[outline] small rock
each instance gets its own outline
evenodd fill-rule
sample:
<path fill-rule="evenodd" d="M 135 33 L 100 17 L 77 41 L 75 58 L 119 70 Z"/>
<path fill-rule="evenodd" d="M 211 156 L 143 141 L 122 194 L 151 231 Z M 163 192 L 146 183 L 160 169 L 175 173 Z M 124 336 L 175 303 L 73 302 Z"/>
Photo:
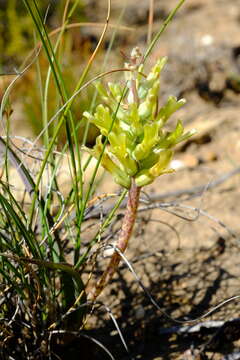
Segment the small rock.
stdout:
<path fill-rule="evenodd" d="M 183 161 L 185 165 L 185 167 L 193 168 L 197 166 L 199 163 L 199 161 L 197 157 L 191 154 L 185 154 L 185 157 L 184 155 Z"/>
<path fill-rule="evenodd" d="M 203 163 L 207 163 L 209 162 L 216 161 L 218 158 L 217 154 L 213 151 L 209 151 L 211 150 L 203 152 L 200 157 L 200 161 Z"/>
<path fill-rule="evenodd" d="M 173 170 L 178 170 L 184 168 L 185 166 L 184 162 L 180 160 L 174 159 L 176 160 L 172 160 L 170 164 L 170 168 L 175 169 Z"/>
<path fill-rule="evenodd" d="M 209 46 L 213 44 L 214 40 L 213 36 L 210 35 L 210 34 L 206 34 L 202 36 L 201 40 L 200 40 L 202 45 L 205 46 Z"/>
<path fill-rule="evenodd" d="M 145 310 L 143 306 L 140 306 L 136 308 L 135 311 L 135 316 L 137 320 L 140 320 L 144 318 L 145 314 Z"/>

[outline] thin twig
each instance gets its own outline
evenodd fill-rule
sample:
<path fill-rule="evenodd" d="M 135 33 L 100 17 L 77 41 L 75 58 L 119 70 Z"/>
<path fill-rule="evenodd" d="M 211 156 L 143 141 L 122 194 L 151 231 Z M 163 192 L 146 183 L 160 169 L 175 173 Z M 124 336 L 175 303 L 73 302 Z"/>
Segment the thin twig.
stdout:
<path fill-rule="evenodd" d="M 124 218 L 123 219 L 121 230 L 117 243 L 117 249 L 120 251 L 114 251 L 109 263 L 102 275 L 100 279 L 97 283 L 93 294 L 90 293 L 91 300 L 95 301 L 102 291 L 106 285 L 112 278 L 118 266 L 121 259 L 119 252 L 124 253 L 128 245 L 128 243 L 132 233 L 133 227 L 135 223 L 141 188 L 136 185 L 134 180 L 132 180 L 131 188 L 129 189 L 128 196 L 127 206 Z"/>
<path fill-rule="evenodd" d="M 147 44 L 150 45 L 152 37 L 153 20 L 154 14 L 154 0 L 149 0 L 149 8 L 148 25 L 148 29 L 147 40 Z"/>
<path fill-rule="evenodd" d="M 240 167 L 238 167 L 220 176 L 215 180 L 208 183 L 197 186 L 195 186 L 188 188 L 184 188 L 179 190 L 156 194 L 148 194 L 148 201 L 149 203 L 166 199 L 170 197 L 175 197 L 173 198 L 179 197 L 183 195 L 200 196 L 205 192 L 214 188 L 222 184 L 229 179 L 234 176 L 240 173 Z M 100 213 L 98 209 L 97 211 L 93 211 L 89 214 L 85 216 L 85 220 L 96 218 L 99 218 Z M 110 206 L 105 208 L 101 209 L 101 213 L 104 215 L 108 214 L 111 210 L 113 206 Z M 120 206 L 121 210 L 122 209 L 126 207 L 126 201 L 123 201 Z"/>
<path fill-rule="evenodd" d="M 176 334 L 189 333 L 189 334 L 201 332 L 203 328 L 212 329 L 216 329 L 221 327 L 227 323 L 230 324 L 233 320 L 234 322 L 238 321 L 240 327 L 240 318 L 239 318 L 228 321 L 218 320 L 209 320 L 193 325 L 179 326 L 175 326 L 168 328 L 159 328 L 158 333 L 162 335 L 163 334 L 170 335 L 175 333 Z"/>
<path fill-rule="evenodd" d="M 218 310 L 222 307 L 229 303 L 238 300 L 239 302 L 240 298 L 240 295 L 236 295 L 228 298 L 222 301 L 218 304 L 214 306 L 208 311 L 204 314 L 196 318 L 189 319 L 185 320 L 179 320 L 172 317 L 158 305 L 157 301 L 156 301 L 148 290 L 144 285 L 140 278 L 135 271 L 132 265 L 128 260 L 124 254 L 116 247 L 112 246 L 119 255 L 123 260 L 131 272 L 144 293 L 150 301 L 160 312 L 164 317 L 176 323 L 180 324 L 191 325 L 195 324 L 209 316 Z"/>
<path fill-rule="evenodd" d="M 217 179 L 206 184 L 203 184 L 198 186 L 194 186 L 190 188 L 184 188 L 179 190 L 166 192 L 166 193 L 150 195 L 150 200 L 154 201 L 158 201 L 170 197 L 178 197 L 184 195 L 192 195 L 197 196 L 195 195 L 200 195 L 205 191 L 211 190 L 212 189 L 220 185 L 226 181 L 230 178 L 240 173 L 240 166 L 232 170 L 231 171 L 219 176 Z"/>

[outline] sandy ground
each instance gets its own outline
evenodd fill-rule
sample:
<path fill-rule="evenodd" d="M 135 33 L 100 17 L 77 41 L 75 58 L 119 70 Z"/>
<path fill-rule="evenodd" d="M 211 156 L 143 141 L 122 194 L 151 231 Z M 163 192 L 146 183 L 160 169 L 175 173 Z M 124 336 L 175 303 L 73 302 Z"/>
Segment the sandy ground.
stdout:
<path fill-rule="evenodd" d="M 142 204 L 146 211 L 140 212 L 134 238 L 126 254 L 144 285 L 157 301 L 160 307 L 173 318 L 183 320 L 196 318 L 204 314 L 222 301 L 240 293 L 239 282 L 239 203 L 240 198 L 239 185 L 239 171 L 221 184 L 211 188 L 220 177 L 238 167 L 240 150 L 239 131 L 240 90 L 235 83 L 240 81 L 240 1 L 195 0 L 186 2 L 162 37 L 149 59 L 149 65 L 159 56 L 167 55 L 169 59 L 168 65 L 163 73 L 162 92 L 163 99 L 169 94 L 186 97 L 187 103 L 177 114 L 188 128 L 195 127 L 199 132 L 190 142 L 177 151 L 175 158 L 181 166 L 176 173 L 160 177 L 153 185 L 146 188 L 147 194 L 151 197 L 162 195 L 160 202 L 176 202 L 175 206 L 167 208 L 168 213 L 162 209 L 149 210 L 147 204 Z M 175 330 L 169 335 L 163 335 L 163 328 L 171 328 L 178 325 L 170 321 L 155 308 L 139 286 L 131 272 L 126 267 L 121 269 L 111 288 L 106 291 L 102 301 L 112 309 L 122 327 L 133 356 L 137 359 L 226 359 L 227 354 L 240 351 L 240 326 L 235 324 L 235 330 L 230 326 L 209 330 L 204 327 L 195 333 L 179 335 Z M 119 41 L 125 51 L 136 44 L 141 46 L 147 35 L 147 15 L 148 1 L 139 1 L 137 7 L 134 1 L 129 1 L 127 10 L 123 17 L 124 23 L 137 28 L 133 36 Z M 214 321 L 221 320 L 226 321 L 239 318 L 239 300 L 226 304 L 205 319 Z M 154 1 L 155 13 L 153 30 L 157 31 L 163 18 L 175 5 L 177 1 Z M 168 196 L 168 192 L 192 188 L 201 185 L 207 186 L 195 197 L 184 191 L 179 195 Z M 113 1 L 114 15 L 123 6 L 119 1 Z M 113 339 L 112 347 L 117 340 L 117 334 Z M 122 353 L 121 358 L 130 358 Z"/>
<path fill-rule="evenodd" d="M 151 65 L 158 57 L 167 55 L 169 60 L 163 76 L 160 102 L 170 94 L 186 98 L 187 103 L 177 114 L 188 128 L 197 128 L 198 134 L 176 152 L 175 159 L 179 168 L 174 174 L 161 176 L 153 185 L 146 188 L 146 192 L 155 208 L 150 210 L 149 203 L 142 203 L 134 236 L 126 255 L 146 288 L 152 295 L 161 309 L 174 319 L 183 320 L 196 319 L 226 299 L 240 294 L 239 278 L 240 274 L 239 240 L 240 230 L 239 214 L 240 210 L 239 171 L 218 185 L 214 183 L 224 175 L 239 167 L 240 142 L 239 138 L 240 130 L 239 114 L 240 106 L 240 0 L 188 0 L 181 9 L 158 43 L 150 57 L 147 66 Z M 122 360 L 131 358 L 148 360 L 183 359 L 228 359 L 227 354 L 240 351 L 240 321 L 226 326 L 227 321 L 239 318 L 240 305 L 239 298 L 226 304 L 202 321 L 223 321 L 225 327 L 214 326 L 209 330 L 204 325 L 194 332 L 179 333 L 174 326 L 182 326 L 171 321 L 153 305 L 126 266 L 122 266 L 112 284 L 102 296 L 103 303 L 109 307 L 118 321 L 130 349 L 131 356 L 126 354 L 112 322 L 108 320 L 104 311 L 96 314 L 99 331 L 95 334 L 101 338 L 117 358 Z M 148 29 L 147 22 L 149 2 L 128 0 L 122 20 L 123 24 L 132 27 L 136 31 L 118 36 L 115 57 L 121 48 L 127 54 L 131 47 L 137 45 L 144 49 Z M 154 7 L 153 33 L 157 31 L 168 13 L 177 4 L 174 0 L 165 1 L 155 0 Z M 88 14 L 91 21 L 104 21 L 106 1 L 89 1 Z M 113 0 L 112 22 L 118 17 L 124 5 L 120 0 Z M 99 193 L 117 190 L 108 176 L 103 182 Z M 165 210 L 161 203 L 174 203 Z M 100 265 L 104 266 L 107 260 L 100 257 Z M 195 187 L 203 185 L 201 191 L 195 192 Z M 168 334 L 163 334 L 166 328 L 170 329 Z M 93 2 L 96 10 L 92 15 Z M 152 199 L 159 199 L 161 205 Z"/>

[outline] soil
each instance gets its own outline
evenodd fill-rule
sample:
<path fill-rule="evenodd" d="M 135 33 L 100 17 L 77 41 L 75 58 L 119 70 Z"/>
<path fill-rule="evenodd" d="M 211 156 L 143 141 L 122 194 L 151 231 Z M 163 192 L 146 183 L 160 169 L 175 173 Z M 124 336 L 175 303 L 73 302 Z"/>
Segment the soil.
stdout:
<path fill-rule="evenodd" d="M 200 318 L 223 301 L 240 294 L 240 258 L 239 253 L 240 241 L 240 208 L 239 171 L 240 139 L 240 0 L 189 0 L 184 4 L 157 44 L 148 60 L 147 68 L 160 56 L 168 56 L 168 63 L 162 74 L 161 102 L 170 94 L 186 98 L 187 103 L 177 114 L 187 128 L 196 128 L 198 132 L 193 138 L 178 149 L 172 165 L 177 168 L 175 174 L 161 176 L 153 185 L 146 188 L 140 208 L 137 225 L 126 256 L 144 286 L 158 304 L 157 308 L 126 265 L 122 265 L 111 284 L 101 297 L 101 302 L 110 309 L 117 321 L 129 349 L 129 354 L 125 350 L 114 324 L 103 307 L 95 311 L 93 318 L 89 320 L 89 329 L 93 323 L 96 330 L 90 330 L 88 334 L 98 339 L 109 349 L 116 359 L 126 360 L 131 359 L 157 360 L 176 359 L 182 360 L 205 359 L 240 359 L 240 297 L 227 302 L 206 317 Z M 128 54 L 133 45 L 145 49 L 148 29 L 147 25 L 149 0 L 128 0 L 121 22 L 135 30 L 118 36 L 114 51 L 117 58 L 121 57 L 119 49 Z M 153 30 L 154 35 L 168 14 L 178 2 L 174 0 L 163 1 L 155 0 Z M 107 1 L 88 1 L 87 13 L 90 21 L 104 22 Z M 115 22 L 124 5 L 118 0 L 113 0 L 111 22 Z M 110 179 L 102 184 L 102 193 L 117 189 Z M 92 359 L 109 359 L 108 355 L 93 348 Z M 174 321 L 187 321 L 198 318 L 200 325 L 191 332 L 191 324 L 178 323 Z M 100 267 L 104 267 L 109 259 L 99 256 Z M 92 343 L 86 339 L 85 349 L 88 354 Z M 215 183 L 225 174 L 230 175 L 219 184 Z M 88 34 L 98 36 L 93 30 L 89 29 Z M 73 342 L 72 348 L 80 346 Z"/>
<path fill-rule="evenodd" d="M 186 98 L 187 103 L 177 114 L 188 128 L 195 128 L 199 131 L 196 136 L 177 151 L 173 165 L 178 167 L 177 173 L 162 176 L 153 185 L 146 188 L 145 203 L 140 206 L 146 209 L 140 212 L 135 232 L 126 256 L 144 285 L 162 310 L 156 309 L 126 265 L 121 268 L 111 285 L 102 296 L 101 301 L 111 309 L 123 333 L 131 355 L 127 355 L 112 322 L 107 323 L 104 311 L 95 313 L 100 333 L 105 334 L 107 330 L 112 337 L 100 338 L 117 359 L 142 359 L 146 360 L 175 359 L 240 359 L 240 344 L 239 299 L 226 303 L 201 320 L 203 315 L 225 300 L 240 294 L 239 279 L 240 273 L 239 260 L 239 212 L 240 196 L 239 185 L 240 125 L 239 121 L 240 97 L 240 0 L 192 0 L 185 3 L 165 32 L 148 60 L 149 65 L 160 56 L 168 56 L 168 64 L 163 73 L 161 92 L 163 100 L 170 94 Z M 132 46 L 138 45 L 143 48 L 147 37 L 148 1 L 128 1 L 126 11 L 123 16 L 123 23 L 136 29 L 132 35 L 118 39 L 120 48 L 127 54 Z M 157 31 L 168 13 L 176 5 L 176 1 L 159 1 L 154 2 L 154 14 L 153 33 Z M 166 317 L 163 311 L 176 320 L 200 319 L 201 324 L 196 332 L 185 331 L 181 333 L 184 324 L 178 324 Z M 162 208 L 148 209 L 147 198 L 159 199 L 161 203 L 173 203 L 172 207 Z M 221 176 L 230 172 L 238 167 L 235 174 L 219 185 L 213 185 Z M 122 8 L 122 2 L 112 1 L 114 17 Z M 194 194 L 188 191 L 203 184 L 201 191 Z M 223 325 L 215 326 L 220 319 Z M 207 329 L 207 321 L 213 326 Z M 179 194 L 168 194 L 179 190 Z M 103 2 L 99 2 L 100 9 Z M 103 11 L 96 12 L 102 15 Z"/>

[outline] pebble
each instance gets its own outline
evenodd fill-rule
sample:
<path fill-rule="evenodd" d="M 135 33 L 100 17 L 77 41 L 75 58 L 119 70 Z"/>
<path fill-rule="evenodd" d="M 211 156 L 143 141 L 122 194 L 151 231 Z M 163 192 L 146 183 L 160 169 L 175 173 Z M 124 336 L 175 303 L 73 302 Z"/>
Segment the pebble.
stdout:
<path fill-rule="evenodd" d="M 137 320 L 140 320 L 144 318 L 145 314 L 145 310 L 143 306 L 140 306 L 136 308 L 135 311 L 135 316 Z"/>

